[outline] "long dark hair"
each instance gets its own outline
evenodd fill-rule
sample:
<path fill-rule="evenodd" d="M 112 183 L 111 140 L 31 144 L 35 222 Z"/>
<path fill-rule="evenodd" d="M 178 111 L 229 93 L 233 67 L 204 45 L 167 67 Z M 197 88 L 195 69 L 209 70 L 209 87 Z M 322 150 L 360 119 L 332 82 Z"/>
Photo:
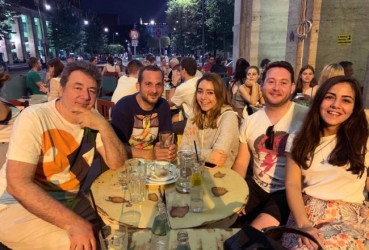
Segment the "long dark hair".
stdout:
<path fill-rule="evenodd" d="M 222 114 L 221 111 L 222 107 L 226 106 L 230 106 L 230 110 L 233 110 L 233 105 L 232 107 L 231 101 L 228 94 L 227 94 L 225 86 L 221 78 L 218 74 L 212 73 L 205 73 L 197 82 L 196 86 L 196 90 L 193 102 L 194 116 L 192 119 L 192 123 L 196 125 L 199 129 L 210 128 L 217 128 L 217 121 L 218 117 Z M 197 92 L 200 82 L 206 80 L 212 82 L 217 102 L 214 108 L 208 112 L 208 114 L 202 111 L 200 106 L 197 101 Z"/>
<path fill-rule="evenodd" d="M 331 87 L 340 83 L 346 83 L 350 85 L 355 94 L 354 107 L 353 111 L 349 118 L 340 125 L 337 132 L 337 144 L 329 156 L 329 163 L 340 167 L 345 166 L 350 163 L 349 171 L 360 176 L 364 173 L 365 167 L 364 162 L 366 151 L 366 145 L 368 137 L 368 123 L 364 111 L 360 88 L 358 82 L 354 79 L 343 76 L 337 76 L 329 79 L 323 84 L 319 88 L 314 98 L 310 109 L 305 119 L 301 129 L 296 136 L 294 140 L 291 154 L 296 163 L 304 169 L 309 169 L 308 160 L 311 163 L 314 156 L 314 152 L 320 141 L 325 124 L 320 115 L 320 108 L 321 104 L 324 99 L 326 94 Z"/>
<path fill-rule="evenodd" d="M 313 72 L 314 76 L 312 80 L 309 85 L 310 89 L 311 88 L 315 86 L 318 85 L 317 81 L 315 77 L 315 72 L 314 68 L 310 65 L 304 65 L 300 70 L 297 78 L 295 90 L 292 96 L 292 98 L 296 96 L 297 93 L 302 93 L 303 85 L 302 78 L 302 74 L 306 69 L 310 69 Z"/>
<path fill-rule="evenodd" d="M 245 79 L 246 77 L 246 70 L 250 65 L 248 61 L 243 58 L 239 58 L 236 63 L 235 70 L 235 74 L 233 80 L 234 82 L 239 81 L 241 81 Z"/>

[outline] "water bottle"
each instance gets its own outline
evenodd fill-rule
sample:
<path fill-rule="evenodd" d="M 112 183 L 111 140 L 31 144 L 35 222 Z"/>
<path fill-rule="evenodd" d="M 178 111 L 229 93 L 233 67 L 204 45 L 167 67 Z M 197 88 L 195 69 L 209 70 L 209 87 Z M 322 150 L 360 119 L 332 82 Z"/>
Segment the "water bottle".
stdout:
<path fill-rule="evenodd" d="M 203 208 L 203 182 L 202 175 L 200 167 L 200 164 L 195 164 L 192 171 L 191 180 L 191 187 L 190 196 L 191 198 L 190 203 L 190 207 L 191 211 L 197 213 L 202 212 Z"/>
<path fill-rule="evenodd" d="M 153 227 L 152 226 L 151 246 L 150 250 L 168 250 L 169 248 L 169 237 L 170 229 L 167 215 L 165 206 L 163 202 L 158 202 L 158 212 L 154 220 Z"/>
<path fill-rule="evenodd" d="M 177 235 L 177 245 L 176 250 L 191 250 L 188 240 L 188 233 L 184 231 L 179 231 Z"/>

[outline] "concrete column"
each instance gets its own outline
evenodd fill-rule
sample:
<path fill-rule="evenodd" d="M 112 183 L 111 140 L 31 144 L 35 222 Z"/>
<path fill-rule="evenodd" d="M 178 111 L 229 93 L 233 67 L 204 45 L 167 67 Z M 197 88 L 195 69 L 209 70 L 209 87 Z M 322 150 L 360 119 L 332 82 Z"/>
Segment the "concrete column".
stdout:
<path fill-rule="evenodd" d="M 37 48 L 36 50 L 37 45 L 36 40 L 36 36 L 34 24 L 33 17 L 29 15 L 27 15 L 27 20 L 28 38 L 30 52 L 30 56 L 36 57 L 37 55 Z"/>
<path fill-rule="evenodd" d="M 234 67 L 236 62 L 240 57 L 244 58 L 249 61 L 250 59 L 250 35 L 251 31 L 252 11 L 252 6 L 253 2 L 250 0 L 235 0 L 234 21 L 233 31 L 234 35 L 233 44 L 233 55 Z"/>
<path fill-rule="evenodd" d="M 318 48 L 319 33 L 321 18 L 321 10 L 322 0 L 314 0 L 313 2 L 313 6 L 311 6 L 312 12 L 312 28 L 310 34 L 309 42 L 308 53 L 307 63 L 311 65 L 315 68 Z"/>

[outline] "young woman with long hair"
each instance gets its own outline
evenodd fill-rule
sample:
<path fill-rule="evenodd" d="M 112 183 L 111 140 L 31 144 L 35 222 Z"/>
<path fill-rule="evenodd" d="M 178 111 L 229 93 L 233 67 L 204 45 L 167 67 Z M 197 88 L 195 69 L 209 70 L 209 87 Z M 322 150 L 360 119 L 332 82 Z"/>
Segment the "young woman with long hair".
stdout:
<path fill-rule="evenodd" d="M 315 72 L 314 68 L 310 65 L 305 65 L 300 69 L 296 83 L 295 91 L 294 92 L 292 98 L 294 98 L 298 93 L 302 93 L 305 96 L 312 98 L 314 97 L 316 92 L 318 88 L 318 84 L 316 79 L 315 78 Z"/>
<path fill-rule="evenodd" d="M 244 99 L 248 106 L 248 110 L 247 110 L 249 115 L 253 113 L 252 108 L 248 105 L 255 105 L 258 103 L 262 105 L 266 104 L 265 103 L 264 99 L 263 99 L 260 86 L 258 82 L 258 80 L 260 76 L 260 71 L 258 67 L 256 66 L 251 66 L 246 69 L 246 79 L 245 83 L 241 87 L 240 85 L 239 91 L 243 99 Z"/>
<path fill-rule="evenodd" d="M 240 117 L 241 117 L 242 111 L 247 104 L 245 100 L 242 97 L 239 91 L 240 86 L 241 86 L 245 83 L 246 79 L 246 69 L 250 66 L 248 62 L 243 58 L 239 58 L 236 63 L 235 72 L 235 73 L 232 79 L 229 83 L 229 92 L 231 96 L 232 103 L 234 106 Z"/>
<path fill-rule="evenodd" d="M 64 68 L 64 64 L 58 58 L 54 58 L 54 59 L 49 60 L 47 64 L 49 69 L 49 87 L 48 100 L 50 101 L 55 99 L 59 97 L 60 77 L 61 74 Z"/>
<path fill-rule="evenodd" d="M 344 76 L 344 70 L 342 66 L 338 63 L 331 63 L 326 65 L 325 65 L 321 72 L 320 77 L 318 81 L 318 85 L 320 86 L 328 79 L 335 76 Z"/>
<path fill-rule="evenodd" d="M 369 164 L 368 141 L 368 123 L 365 116 L 359 85 L 354 79 L 341 76 L 337 76 L 329 79 L 320 86 L 313 101 L 300 131 L 295 136 L 290 136 L 287 143 L 286 151 L 290 152 L 287 157 L 286 172 L 286 189 L 288 203 L 291 211 L 291 215 L 287 225 L 294 226 L 314 236 L 325 249 L 365 249 L 369 238 L 369 225 L 368 221 L 369 207 L 365 200 L 363 192 L 369 188 L 368 168 Z M 293 249 L 312 249 L 318 247 L 305 237 L 298 238 L 292 235 L 285 235 L 283 239 L 284 245 Z"/>
<path fill-rule="evenodd" d="M 237 113 L 234 111 L 225 87 L 220 76 L 214 73 L 205 73 L 197 82 L 193 105 L 194 111 L 193 116 L 188 119 L 181 142 L 180 148 L 188 146 L 194 147 L 194 141 L 201 153 L 201 157 L 207 162 L 213 163 L 218 166 L 225 166 L 231 168 L 238 152 L 239 134 Z"/>

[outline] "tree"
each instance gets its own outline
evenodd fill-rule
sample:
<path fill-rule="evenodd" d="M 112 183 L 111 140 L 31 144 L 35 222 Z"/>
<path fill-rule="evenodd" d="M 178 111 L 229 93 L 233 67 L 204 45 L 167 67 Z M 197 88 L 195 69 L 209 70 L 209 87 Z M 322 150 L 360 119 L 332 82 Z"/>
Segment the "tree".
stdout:
<path fill-rule="evenodd" d="M 206 16 L 205 23 L 209 33 L 208 41 L 212 41 L 211 46 L 214 51 L 218 49 L 223 49 L 223 51 L 230 51 L 233 43 L 233 34 L 232 30 L 234 19 L 234 0 L 206 0 L 205 2 Z"/>
<path fill-rule="evenodd" d="M 50 42 L 55 48 L 57 56 L 60 50 L 65 50 L 68 56 L 71 52 L 75 52 L 77 49 L 82 47 L 82 23 L 80 19 L 77 14 L 73 11 L 73 7 L 66 1 L 59 1 L 53 16 L 51 20 L 51 32 L 49 35 Z"/>
<path fill-rule="evenodd" d="M 0 0 L 0 40 L 1 40 L 5 37 L 7 37 L 11 32 L 12 34 L 12 25 L 15 21 L 15 17 L 16 19 L 18 17 L 16 11 L 12 10 L 11 6 L 15 7 L 15 3 L 14 1 L 10 1 L 8 0 L 7 4 L 4 0 Z"/>
<path fill-rule="evenodd" d="M 167 4 L 167 8 L 166 12 L 167 16 L 167 23 L 169 30 L 172 35 L 173 45 L 179 52 L 186 53 L 189 49 L 193 49 L 193 46 L 199 44 L 200 38 L 199 28 L 201 28 L 201 17 L 198 12 L 200 5 L 199 0 L 169 0 Z"/>
<path fill-rule="evenodd" d="M 84 51 L 85 51 L 91 54 L 95 54 L 102 53 L 104 50 L 104 44 L 105 46 L 107 40 L 105 35 L 103 33 L 103 27 L 101 19 L 97 18 L 98 17 L 91 16 L 89 19 L 89 24 L 84 26 L 84 35 L 83 39 Z"/>

